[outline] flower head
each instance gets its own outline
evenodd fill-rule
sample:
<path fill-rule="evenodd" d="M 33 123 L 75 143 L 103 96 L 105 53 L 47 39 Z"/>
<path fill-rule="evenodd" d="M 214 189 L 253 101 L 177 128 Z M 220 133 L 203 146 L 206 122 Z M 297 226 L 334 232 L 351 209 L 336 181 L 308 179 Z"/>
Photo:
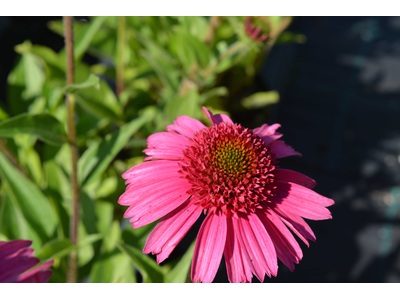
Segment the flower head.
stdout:
<path fill-rule="evenodd" d="M 264 17 L 257 17 L 249 16 L 245 18 L 245 31 L 248 36 L 253 40 L 258 42 L 262 42 L 270 38 L 270 22 Z"/>
<path fill-rule="evenodd" d="M 144 151 L 148 156 L 145 162 L 130 169 L 123 176 L 129 185 L 119 200 L 120 205 L 130 205 L 125 214 L 136 229 L 148 224 L 164 216 L 148 237 L 143 252 L 156 254 L 158 263 L 165 260 L 203 212 L 207 215 L 200 229 L 196 243 L 192 265 L 192 281 L 211 282 L 214 278 L 223 255 L 226 263 L 228 277 L 231 282 L 250 282 L 254 273 L 261 282 L 266 275 L 277 276 L 277 257 L 293 272 L 295 264 L 302 259 L 302 251 L 288 228 L 292 230 L 308 246 L 307 239 L 315 241 L 315 236 L 303 218 L 315 220 L 330 219 L 332 214 L 325 207 L 332 205 L 333 201 L 309 190 L 315 186 L 315 181 L 304 175 L 294 171 L 278 168 L 278 159 L 288 156 L 300 154 L 278 139 L 283 135 L 275 131 L 281 126 L 276 124 L 270 126 L 266 124 L 253 130 L 234 124 L 228 116 L 223 114 L 215 115 L 203 107 L 203 110 L 213 124 L 208 128 L 200 122 L 187 116 L 178 117 L 172 125 L 167 126 L 167 132 L 153 134 L 148 139 L 148 147 Z"/>
<path fill-rule="evenodd" d="M 30 246 L 33 242 L 26 240 L 14 240 L 7 242 L 0 242 L 0 283 L 12 283 L 16 282 L 21 283 L 45 283 L 50 279 L 52 272 L 49 268 L 52 266 L 53 262 L 52 260 L 34 268 L 31 268 L 38 264 L 40 260 L 37 258 L 33 257 L 34 251 Z"/>

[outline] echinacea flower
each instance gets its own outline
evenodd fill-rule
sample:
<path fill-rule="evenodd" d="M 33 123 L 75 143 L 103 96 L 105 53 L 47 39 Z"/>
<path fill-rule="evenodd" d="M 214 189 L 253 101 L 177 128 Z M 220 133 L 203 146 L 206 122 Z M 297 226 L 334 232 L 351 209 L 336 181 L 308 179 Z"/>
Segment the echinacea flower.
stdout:
<path fill-rule="evenodd" d="M 245 31 L 248 36 L 253 40 L 258 42 L 262 42 L 266 40 L 270 37 L 270 22 L 264 17 L 257 17 L 249 16 L 245 18 Z"/>
<path fill-rule="evenodd" d="M 49 269 L 52 265 L 54 260 L 52 260 L 32 269 L 31 268 L 37 265 L 40 261 L 38 258 L 33 257 L 34 251 L 30 246 L 33 241 L 25 240 L 14 240 L 7 242 L 0 242 L 0 283 L 46 283 L 50 278 L 53 272 Z"/>
<path fill-rule="evenodd" d="M 143 252 L 156 254 L 158 264 L 165 260 L 199 217 L 202 211 L 207 215 L 200 228 L 194 251 L 191 272 L 192 281 L 210 282 L 214 279 L 223 254 L 225 259 L 229 282 L 251 282 L 253 272 L 262 283 L 266 273 L 269 277 L 277 275 L 277 257 L 293 272 L 295 264 L 302 259 L 302 251 L 288 227 L 308 246 L 307 239 L 315 241 L 315 236 L 303 218 L 315 220 L 330 219 L 331 215 L 326 207 L 334 204 L 333 200 L 320 195 L 309 189 L 316 185 L 315 181 L 304 175 L 294 171 L 278 168 L 277 159 L 293 155 L 301 155 L 282 141 L 277 140 L 283 135 L 276 131 L 280 124 L 264 125 L 253 130 L 234 124 L 228 116 L 223 114 L 214 115 L 206 109 L 202 109 L 213 124 L 209 128 L 197 120 L 186 116 L 177 117 L 173 124 L 166 127 L 168 132 L 156 133 L 148 137 L 148 147 L 144 151 L 148 156 L 144 162 L 132 168 L 122 175 L 128 186 L 118 202 L 122 205 L 129 205 L 124 217 L 130 218 L 134 228 L 139 228 L 165 216 L 148 236 Z"/>

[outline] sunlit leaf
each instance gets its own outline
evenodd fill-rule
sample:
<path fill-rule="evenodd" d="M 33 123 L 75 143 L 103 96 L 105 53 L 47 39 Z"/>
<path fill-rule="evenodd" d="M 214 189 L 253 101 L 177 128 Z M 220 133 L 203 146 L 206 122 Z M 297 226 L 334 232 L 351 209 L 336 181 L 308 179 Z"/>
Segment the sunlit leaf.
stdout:
<path fill-rule="evenodd" d="M 147 282 L 160 283 L 164 281 L 164 275 L 160 268 L 155 261 L 148 256 L 144 254 L 138 249 L 126 244 L 119 243 L 117 245 L 120 250 L 130 258 L 132 262 L 142 275 L 143 277 L 143 282 Z"/>
<path fill-rule="evenodd" d="M 267 92 L 259 92 L 252 95 L 243 99 L 241 103 L 244 107 L 248 109 L 252 109 L 264 107 L 268 105 L 277 103 L 279 100 L 279 93 L 276 91 L 271 91 Z"/>
<path fill-rule="evenodd" d="M 152 118 L 148 114 L 144 114 L 131 122 L 123 126 L 115 133 L 107 135 L 101 143 L 96 143 L 89 147 L 83 154 L 79 160 L 78 167 L 79 182 L 83 185 L 88 184 L 103 172 L 104 172 L 114 158 L 124 147 L 133 134 Z"/>
<path fill-rule="evenodd" d="M 99 77 L 93 74 L 90 74 L 87 80 L 81 83 L 77 84 L 73 84 L 65 87 L 63 91 L 65 93 L 72 93 L 78 91 L 76 90 L 85 89 L 91 87 L 93 87 L 99 90 L 100 90 L 100 81 Z"/>
<path fill-rule="evenodd" d="M 189 272 L 192 260 L 196 241 L 194 241 L 186 252 L 176 265 L 166 276 L 166 282 L 173 283 L 183 283 L 185 282 Z"/>
<path fill-rule="evenodd" d="M 47 241 L 54 233 L 56 226 L 56 221 L 57 219 L 55 213 L 48 200 L 38 188 L 27 178 L 18 171 L 0 151 L 0 175 L 2 180 L 7 183 L 10 189 L 10 196 L 14 197 L 24 217 L 41 238 L 42 242 Z"/>

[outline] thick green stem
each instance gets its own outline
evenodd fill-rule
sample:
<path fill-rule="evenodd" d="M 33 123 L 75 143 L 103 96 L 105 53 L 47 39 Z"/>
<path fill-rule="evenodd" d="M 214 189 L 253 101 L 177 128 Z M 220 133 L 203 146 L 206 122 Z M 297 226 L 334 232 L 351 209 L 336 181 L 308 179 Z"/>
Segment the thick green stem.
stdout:
<path fill-rule="evenodd" d="M 125 58 L 126 36 L 126 20 L 125 16 L 119 16 L 118 19 L 118 36 L 117 55 L 117 59 L 116 82 L 116 92 L 118 96 L 124 89 L 124 70 Z"/>
<path fill-rule="evenodd" d="M 74 117 L 75 113 L 75 98 L 73 94 L 69 93 L 66 95 L 67 115 L 68 138 L 70 146 L 72 170 L 71 177 L 72 197 L 72 208 L 70 222 L 70 240 L 73 245 L 77 245 L 78 235 L 79 213 L 79 189 L 77 179 L 77 168 L 78 154 L 76 140 L 76 130 Z M 67 85 L 70 85 L 74 83 L 74 51 L 73 28 L 73 17 L 68 17 L 63 17 L 65 34 L 66 60 L 67 70 L 66 74 L 67 80 Z M 75 250 L 70 253 L 69 257 L 67 278 L 67 282 L 72 283 L 77 282 L 77 251 Z"/>

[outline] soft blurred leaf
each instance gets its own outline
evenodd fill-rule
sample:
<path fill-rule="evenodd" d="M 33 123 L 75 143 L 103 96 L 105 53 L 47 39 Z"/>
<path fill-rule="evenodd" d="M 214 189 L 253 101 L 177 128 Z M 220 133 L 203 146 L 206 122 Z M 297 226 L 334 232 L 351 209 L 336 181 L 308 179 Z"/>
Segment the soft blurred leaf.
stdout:
<path fill-rule="evenodd" d="M 164 281 L 164 275 L 160 268 L 155 261 L 143 253 L 138 249 L 126 244 L 118 243 L 117 245 L 120 250 L 130 258 L 132 262 L 142 275 L 143 277 L 143 282 L 147 282 L 160 283 Z"/>
<path fill-rule="evenodd" d="M 105 201 L 96 200 L 95 210 L 97 219 L 96 225 L 98 231 L 103 234 L 106 235 L 108 231 L 112 224 L 113 218 L 114 208 L 113 204 Z"/>
<path fill-rule="evenodd" d="M 127 257 L 116 248 L 116 243 L 120 240 L 121 234 L 120 226 L 118 221 L 114 221 L 112 225 L 108 228 L 108 232 L 103 241 L 101 249 L 101 254 L 98 260 L 94 264 L 90 273 L 90 282 L 104 283 L 115 282 L 135 282 L 136 280 L 132 264 Z"/>
<path fill-rule="evenodd" d="M 7 238 L 11 240 L 16 239 L 27 239 L 33 241 L 32 247 L 35 249 L 39 249 L 42 244 L 42 240 L 37 234 L 35 230 L 33 230 L 26 220 L 19 207 L 17 202 L 8 187 L 4 189 L 5 185 L 2 186 L 5 192 L 2 196 L 0 216 L 0 230 Z"/>
<path fill-rule="evenodd" d="M 62 239 L 55 239 L 50 241 L 44 245 L 42 246 L 41 250 L 37 253 L 36 257 L 37 257 L 42 260 L 60 258 L 66 255 L 73 250 L 72 244 L 69 240 L 69 239 L 64 238 Z"/>
<path fill-rule="evenodd" d="M 252 109 L 264 107 L 268 105 L 277 103 L 279 100 L 279 93 L 276 91 L 271 91 L 267 92 L 259 92 L 252 95 L 243 99 L 241 103 L 244 107 L 248 109 Z"/>
<path fill-rule="evenodd" d="M 0 136 L 7 137 L 12 137 L 18 134 L 27 134 L 36 136 L 43 141 L 50 144 L 55 145 L 59 145 L 63 144 L 67 140 L 65 132 L 61 124 L 57 119 L 52 116 L 48 114 L 38 114 L 34 115 L 28 114 L 22 114 L 12 118 L 10 118 L 0 122 Z"/>
<path fill-rule="evenodd" d="M 97 89 L 98 90 L 100 90 L 100 81 L 99 77 L 93 74 L 90 74 L 87 80 L 81 83 L 77 84 L 73 84 L 65 87 L 63 91 L 65 93 L 72 93 L 78 91 L 76 90 L 85 89 L 91 87 L 93 87 Z"/>
<path fill-rule="evenodd" d="M 190 89 L 185 96 L 177 97 L 171 100 L 166 104 L 165 109 L 166 121 L 170 125 L 176 117 L 184 115 L 197 119 L 198 119 L 200 114 L 201 109 L 199 101 L 199 97 L 198 93 L 196 89 Z"/>
<path fill-rule="evenodd" d="M 191 264 L 193 256 L 196 240 L 195 240 L 183 256 L 176 265 L 166 276 L 166 282 L 171 283 L 184 283 L 186 280 Z"/>
<path fill-rule="evenodd" d="M 105 117 L 115 121 L 120 121 L 122 112 L 122 108 L 118 103 L 116 96 L 107 83 L 100 79 L 100 89 L 96 89 L 95 87 L 85 87 L 87 88 L 77 90 L 76 95 L 78 96 L 77 99 L 78 104 L 85 110 L 94 115 L 101 118 Z"/>
<path fill-rule="evenodd" d="M 101 143 L 96 143 L 89 147 L 83 154 L 79 160 L 78 165 L 78 179 L 82 186 L 89 183 L 103 173 L 114 158 L 124 147 L 133 134 L 142 126 L 151 119 L 151 115 L 145 114 L 130 122 L 123 126 L 115 133 L 107 135 Z"/>
<path fill-rule="evenodd" d="M 202 104 L 204 103 L 208 100 L 215 97 L 220 97 L 228 95 L 228 89 L 225 87 L 216 87 L 204 93 L 199 96 L 199 103 Z"/>
<path fill-rule="evenodd" d="M 37 96 L 41 94 L 42 87 L 45 79 L 45 75 L 43 70 L 38 60 L 33 54 L 29 53 L 24 53 L 22 58 L 23 66 L 24 64 L 25 86 L 24 97 L 29 98 Z"/>
<path fill-rule="evenodd" d="M 90 44 L 97 31 L 98 31 L 103 23 L 108 17 L 106 16 L 100 16 L 96 17 L 93 17 L 90 22 L 86 27 L 85 29 L 80 31 L 77 35 L 75 41 L 74 54 L 75 60 L 80 60 L 89 47 Z"/>
<path fill-rule="evenodd" d="M 73 246 L 69 239 L 63 238 L 58 238 L 50 241 L 44 245 L 39 252 L 35 256 L 42 260 L 45 260 L 61 258 L 69 254 L 73 250 L 78 249 L 82 247 L 85 247 L 99 240 L 103 237 L 101 234 L 94 234 L 88 236 L 84 239 L 79 242 L 77 246 Z"/>
<path fill-rule="evenodd" d="M 49 202 L 36 185 L 35 185 L 27 178 L 18 171 L 1 152 L 0 155 L 0 173 L 2 180 L 8 184 L 10 188 L 10 193 L 15 199 L 24 216 L 28 222 L 35 230 L 43 242 L 47 241 L 54 233 L 56 226 L 56 221 L 57 219 L 54 211 Z"/>

